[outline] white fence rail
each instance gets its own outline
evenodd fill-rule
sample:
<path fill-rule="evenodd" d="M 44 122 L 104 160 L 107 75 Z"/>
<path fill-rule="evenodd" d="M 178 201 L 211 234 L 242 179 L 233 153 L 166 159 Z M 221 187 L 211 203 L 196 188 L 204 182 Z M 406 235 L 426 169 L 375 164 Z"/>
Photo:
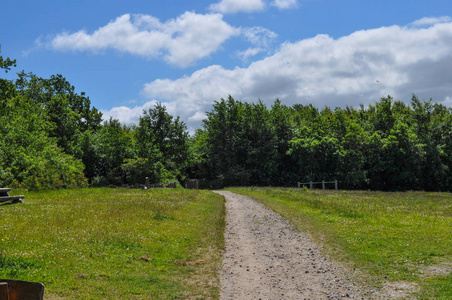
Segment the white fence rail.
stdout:
<path fill-rule="evenodd" d="M 335 186 L 335 190 L 338 190 L 338 180 L 334 180 L 336 181 L 327 181 L 315 182 L 311 181 L 306 183 L 302 183 L 298 182 L 298 188 L 302 188 L 300 187 L 309 185 L 309 188 L 312 189 L 313 189 L 314 185 L 318 184 L 322 184 L 322 189 L 325 189 L 325 185 L 328 184 L 334 184 Z"/>

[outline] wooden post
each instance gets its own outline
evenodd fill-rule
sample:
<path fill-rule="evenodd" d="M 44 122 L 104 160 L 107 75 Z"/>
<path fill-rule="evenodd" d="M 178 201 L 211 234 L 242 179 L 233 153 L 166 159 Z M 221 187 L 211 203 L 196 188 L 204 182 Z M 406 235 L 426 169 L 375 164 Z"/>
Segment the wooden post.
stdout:
<path fill-rule="evenodd" d="M 6 282 L 0 282 L 0 299 L 3 300 L 7 300 L 9 299 L 8 292 L 8 283 Z"/>
<path fill-rule="evenodd" d="M 313 183 L 314 182 L 310 181 L 310 189 L 313 189 Z"/>
<path fill-rule="evenodd" d="M 325 182 L 326 181 L 322 180 L 322 188 L 324 191 L 325 187 Z"/>
<path fill-rule="evenodd" d="M 300 185 L 301 185 L 299 181 L 297 184 L 298 189 L 299 187 L 300 189 Z"/>
<path fill-rule="evenodd" d="M 335 190 L 338 190 L 338 180 L 335 180 Z"/>

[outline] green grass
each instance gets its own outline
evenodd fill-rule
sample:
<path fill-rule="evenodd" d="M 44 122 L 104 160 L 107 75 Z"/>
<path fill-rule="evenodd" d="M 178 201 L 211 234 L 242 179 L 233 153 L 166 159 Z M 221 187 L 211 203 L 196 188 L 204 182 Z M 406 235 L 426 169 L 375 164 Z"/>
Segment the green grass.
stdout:
<path fill-rule="evenodd" d="M 395 282 L 409 282 L 418 287 L 417 298 L 452 299 L 452 194 L 444 193 L 409 192 L 391 193 L 356 191 L 331 191 L 296 189 L 258 188 L 235 188 L 230 190 L 253 197 L 287 218 L 300 230 L 307 231 L 319 242 L 326 246 L 325 251 L 333 257 L 348 264 L 349 268 L 356 268 L 367 277 L 367 284 L 381 285 L 384 281 Z M 439 271 L 439 275 L 428 272 L 434 265 Z"/>
<path fill-rule="evenodd" d="M 217 299 L 219 294 L 218 270 L 221 266 L 221 252 L 223 248 L 224 208 L 223 198 L 210 192 L 178 189 L 153 189 L 145 191 L 126 189 L 81 189 L 40 192 L 15 191 L 25 195 L 24 203 L 0 206 L 0 278 L 33 281 L 45 283 L 45 299 Z"/>

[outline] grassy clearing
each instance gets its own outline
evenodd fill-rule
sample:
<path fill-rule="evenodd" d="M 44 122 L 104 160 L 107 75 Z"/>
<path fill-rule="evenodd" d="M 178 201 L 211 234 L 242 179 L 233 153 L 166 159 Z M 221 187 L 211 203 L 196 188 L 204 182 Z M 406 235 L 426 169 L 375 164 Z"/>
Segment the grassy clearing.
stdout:
<path fill-rule="evenodd" d="M 385 282 L 398 282 L 411 283 L 416 289 L 416 297 L 423 299 L 452 299 L 452 194 L 417 192 L 393 193 L 354 191 L 330 191 L 294 189 L 259 188 L 233 188 L 232 191 L 255 198 L 292 221 L 297 228 L 311 233 L 314 238 L 326 246 L 325 250 L 330 255 L 347 263 L 350 267 L 362 270 L 361 274 L 367 274 L 367 283 L 372 282 L 381 286 Z"/>
<path fill-rule="evenodd" d="M 41 192 L 22 192 L 26 196 L 23 204 L 0 206 L 0 278 L 17 279 L 45 283 L 45 299 L 217 299 L 219 294 L 217 271 L 221 267 L 220 254 L 223 247 L 224 213 L 223 197 L 210 192 L 178 189 L 154 189 L 145 191 L 124 189 L 82 189 Z"/>

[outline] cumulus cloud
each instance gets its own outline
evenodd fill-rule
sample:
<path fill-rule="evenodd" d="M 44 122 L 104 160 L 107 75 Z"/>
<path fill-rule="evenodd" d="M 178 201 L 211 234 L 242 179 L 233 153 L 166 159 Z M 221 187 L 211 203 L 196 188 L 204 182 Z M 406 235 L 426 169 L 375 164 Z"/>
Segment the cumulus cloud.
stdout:
<path fill-rule="evenodd" d="M 119 120 L 123 124 L 130 125 L 139 124 L 139 118 L 144 115 L 144 111 L 148 111 L 150 108 L 154 108 L 157 103 L 160 103 L 166 107 L 168 113 L 173 116 L 180 116 L 183 121 L 188 125 L 188 130 L 193 133 L 198 128 L 200 128 L 201 121 L 206 117 L 205 111 L 202 109 L 206 106 L 195 104 L 191 106 L 187 106 L 187 109 L 181 107 L 177 101 L 171 101 L 167 102 L 163 101 L 151 100 L 142 105 L 138 105 L 132 108 L 125 106 L 115 107 L 111 109 L 105 109 L 101 110 L 104 122 L 105 121 L 111 118 Z"/>
<path fill-rule="evenodd" d="M 249 58 L 255 56 L 264 51 L 264 49 L 257 47 L 255 48 L 250 48 L 244 51 L 239 51 L 237 52 L 237 56 L 241 58 L 244 62 L 248 62 Z"/>
<path fill-rule="evenodd" d="M 178 18 L 162 23 L 158 19 L 148 15 L 134 15 L 126 14 L 119 17 L 90 34 L 84 30 L 73 33 L 64 32 L 53 37 L 48 44 L 55 50 L 98 51 L 111 48 L 119 51 L 150 58 L 162 57 L 168 62 L 177 66 L 186 67 L 218 50 L 224 42 L 233 36 L 240 34 L 240 30 L 231 26 L 222 20 L 222 14 L 197 14 L 193 12 L 186 12 Z"/>
<path fill-rule="evenodd" d="M 199 120 L 205 111 L 209 111 L 214 101 L 231 95 L 236 99 L 244 101 L 255 101 L 260 99 L 270 105 L 277 97 L 289 106 L 295 103 L 313 104 L 319 107 L 326 105 L 331 107 L 348 105 L 353 106 L 369 103 L 389 94 L 400 100 L 409 100 L 412 92 L 425 99 L 432 97 L 438 101 L 450 101 L 452 94 L 452 71 L 452 23 L 437 23 L 427 28 L 420 28 L 393 26 L 355 32 L 335 40 L 327 35 L 320 35 L 295 42 L 286 42 L 272 55 L 251 64 L 246 68 L 226 69 L 218 65 L 210 66 L 178 79 L 159 79 L 146 84 L 142 92 L 151 99 L 162 99 L 171 104 L 176 115 L 180 115 L 193 129 L 200 125 Z"/>
<path fill-rule="evenodd" d="M 428 26 L 440 23 L 448 23 L 452 21 L 452 20 L 450 17 L 446 16 L 441 16 L 443 17 L 425 17 L 421 19 L 414 21 L 414 22 L 410 24 L 415 27 Z"/>
<path fill-rule="evenodd" d="M 257 46 L 264 48 L 270 48 L 270 47 L 277 35 L 276 33 L 265 28 L 258 26 L 254 26 L 256 27 L 244 28 L 241 31 L 242 35 L 250 42 L 254 45 Z"/>
<path fill-rule="evenodd" d="M 221 0 L 220 2 L 213 4 L 209 6 L 209 10 L 225 14 L 242 12 L 246 13 L 250 13 L 262 11 L 265 9 L 267 2 L 263 0 Z M 281 10 L 286 9 L 296 8 L 298 5 L 298 0 L 272 0 L 269 4 Z"/>
<path fill-rule="evenodd" d="M 447 97 L 441 102 L 442 104 L 447 106 L 450 107 L 452 106 L 452 96 L 449 96 Z"/>
<path fill-rule="evenodd" d="M 101 110 L 103 116 L 103 120 L 108 120 L 111 118 L 117 119 L 121 121 L 121 123 L 129 125 L 134 124 L 138 124 L 140 116 L 144 115 L 144 111 L 147 111 L 151 108 L 153 108 L 159 103 L 163 104 L 166 108 L 169 114 L 175 116 L 180 114 L 177 108 L 177 103 L 173 102 L 163 102 L 155 100 L 152 100 L 147 102 L 142 105 L 138 105 L 132 108 L 125 106 L 115 107 L 109 110 Z M 197 122 L 201 121 L 205 116 L 205 114 L 200 112 L 194 112 L 194 114 L 192 109 L 188 114 L 181 114 L 185 117 L 190 120 Z M 193 113 L 192 116 L 190 113 Z"/>
<path fill-rule="evenodd" d="M 243 12 L 249 13 L 263 10 L 265 6 L 263 0 L 221 0 L 220 2 L 210 5 L 209 8 L 211 11 L 223 13 L 223 14 Z"/>
<path fill-rule="evenodd" d="M 243 61 L 247 62 L 249 58 L 255 56 L 260 53 L 265 51 L 269 54 L 273 46 L 274 42 L 277 36 L 278 35 L 274 32 L 262 27 L 256 26 L 257 27 L 243 28 L 241 29 L 241 33 L 245 39 L 254 46 L 244 51 L 237 51 L 237 56 L 241 58 Z"/>
<path fill-rule="evenodd" d="M 115 107 L 109 110 L 101 110 L 103 115 L 103 119 L 106 120 L 110 119 L 110 117 L 117 119 L 121 121 L 121 123 L 129 125 L 134 124 L 138 124 L 139 118 L 143 113 L 144 110 L 148 110 L 149 108 L 154 106 L 158 102 L 154 100 L 155 101 L 150 101 L 141 106 L 137 106 L 130 108 L 125 106 Z"/>

